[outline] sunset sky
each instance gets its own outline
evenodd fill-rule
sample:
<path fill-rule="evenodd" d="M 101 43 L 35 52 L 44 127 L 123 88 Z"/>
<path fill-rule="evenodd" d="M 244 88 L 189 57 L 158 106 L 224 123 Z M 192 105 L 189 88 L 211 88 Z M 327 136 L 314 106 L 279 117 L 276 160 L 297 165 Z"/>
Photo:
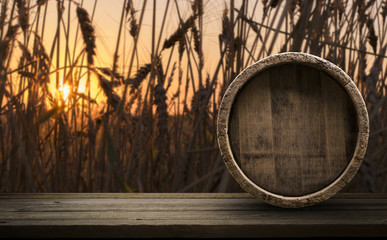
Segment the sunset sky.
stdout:
<path fill-rule="evenodd" d="M 114 52 L 117 39 L 119 23 L 123 7 L 123 0 L 85 0 L 83 6 L 91 16 L 93 11 L 94 4 L 96 3 L 95 13 L 92 24 L 95 28 L 96 37 L 97 44 L 96 65 L 106 65 L 108 66 L 112 64 L 112 56 Z M 204 18 L 204 25 L 205 37 L 204 52 L 215 50 L 215 54 L 218 53 L 218 35 L 221 30 L 221 18 L 225 2 L 219 0 L 209 1 L 205 5 L 206 10 Z M 151 50 L 151 42 L 153 5 L 153 1 L 147 1 L 145 13 L 139 39 L 139 54 L 140 62 L 148 62 Z M 45 42 L 49 47 L 52 42 L 57 26 L 57 13 L 55 1 L 48 1 L 49 6 L 47 14 L 48 21 L 45 36 Z M 168 15 L 161 40 L 163 40 L 175 31 L 178 25 L 178 21 L 175 2 L 170 0 Z M 156 2 L 156 41 L 157 41 L 167 1 L 165 0 L 160 0 Z M 183 1 L 179 0 L 178 3 L 181 16 L 184 20 L 191 15 L 190 1 Z M 127 31 L 122 33 L 123 38 L 126 34 L 126 51 L 128 52 L 133 43 L 132 39 L 128 32 L 130 27 L 127 23 Z M 140 17 L 143 1 L 134 1 L 134 6 L 138 11 L 136 15 L 138 22 Z M 71 4 L 71 24 L 77 24 L 77 19 L 74 4 Z M 67 23 L 67 14 L 68 6 L 65 2 L 66 9 L 63 15 Z M 75 28 L 71 28 L 70 34 L 74 39 L 75 33 Z M 82 40 L 78 35 L 78 41 Z M 207 68 L 212 65 L 206 65 Z M 123 44 L 120 45 L 123 49 Z"/>
<path fill-rule="evenodd" d="M 61 31 L 59 67 L 56 62 L 56 49 L 53 53 L 52 63 L 55 68 L 64 66 L 66 44 L 64 27 L 70 29 L 69 38 L 69 47 L 71 58 L 75 58 L 83 48 L 83 40 L 79 31 L 75 42 L 78 24 L 78 19 L 76 13 L 76 4 L 80 4 L 89 14 L 92 19 L 92 24 L 95 30 L 96 44 L 95 67 L 112 67 L 113 57 L 117 42 L 120 20 L 124 6 L 124 0 L 80 0 L 78 1 L 64 1 L 63 23 L 60 26 Z M 155 25 L 155 43 L 159 45 L 159 53 L 165 39 L 175 32 L 179 25 L 179 13 L 184 21 L 192 14 L 191 1 L 185 0 L 170 0 L 163 31 L 159 42 L 159 35 L 163 23 L 163 19 L 168 0 L 151 1 L 153 0 L 144 1 L 134 0 L 133 5 L 137 11 L 135 16 L 139 24 L 142 7 L 146 2 L 143 20 L 141 27 L 136 56 L 131 71 L 131 77 L 136 73 L 137 69 L 150 61 L 152 46 L 152 26 Z M 230 1 L 219 0 L 204 1 L 203 30 L 203 40 L 204 66 L 203 73 L 204 77 L 209 73 L 213 73 L 220 58 L 219 35 L 222 31 L 222 17 L 225 6 L 230 10 Z M 119 52 L 118 71 L 126 76 L 134 43 L 133 37 L 129 34 L 130 24 L 126 18 L 119 45 Z M 52 50 L 53 42 L 57 28 L 57 1 L 51 0 L 47 2 L 47 13 L 43 41 L 47 51 Z M 249 6 L 247 16 L 259 23 L 262 19 L 262 1 L 248 1 Z M 284 42 L 284 34 L 280 34 L 274 45 L 273 53 L 277 53 Z M 247 38 L 251 40 L 245 44 L 250 50 L 256 34 L 249 28 L 250 33 Z M 170 49 L 161 52 L 161 58 L 165 63 L 169 57 Z M 267 42 L 271 42 L 270 39 L 274 32 L 263 27 L 261 35 L 265 35 L 268 30 L 270 34 Z M 37 7 L 31 1 L 31 16 L 36 16 Z M 185 54 L 182 59 L 182 66 L 190 65 Z M 273 22 L 263 22 L 269 26 L 277 26 L 278 18 Z M 239 9 L 242 4 L 242 0 L 235 0 L 235 8 Z M 92 81 L 91 89 L 99 89 L 97 81 Z M 156 15 L 155 24 L 153 24 L 153 9 L 155 3 Z M 80 83 L 78 91 L 83 92 L 84 84 Z M 275 10 L 284 8 L 286 4 L 280 4 Z M 43 7 L 40 14 L 40 22 L 44 15 Z M 171 65 L 176 61 L 177 49 Z M 175 82 L 171 86 L 172 90 L 177 87 Z M 184 75 L 189 73 L 186 69 L 182 69 Z M 55 76 L 51 76 L 51 81 L 55 82 Z M 285 30 L 283 24 L 278 28 Z M 19 58 L 13 58 L 16 64 Z M 31 27 L 34 19 L 30 19 Z M 176 92 L 170 90 L 169 94 Z M 76 50 L 73 55 L 74 45 Z M 71 24 L 67 24 L 69 18 Z M 234 30 L 237 31 L 237 25 Z M 260 59 L 252 59 L 256 61 Z"/>
<path fill-rule="evenodd" d="M 97 45 L 96 65 L 102 65 L 111 66 L 112 62 L 112 56 L 114 52 L 116 44 L 120 19 L 123 7 L 123 0 L 84 0 L 83 7 L 92 15 L 94 4 L 96 4 L 95 13 L 92 24 L 95 28 Z M 224 6 L 229 4 L 229 1 L 217 0 L 211 1 L 204 1 L 205 9 L 203 19 L 204 42 L 203 47 L 206 59 L 205 71 L 211 72 L 212 67 L 216 64 L 211 58 L 217 59 L 219 55 L 219 47 L 218 36 L 221 32 L 222 16 Z M 147 3 L 139 40 L 139 59 L 141 63 L 148 62 L 151 50 L 152 19 L 153 9 L 153 1 L 148 0 Z M 164 39 L 173 33 L 178 28 L 178 16 L 175 1 L 171 0 L 169 6 L 166 22 L 161 39 L 161 46 Z M 51 45 L 57 26 L 57 20 L 56 1 L 49 1 L 47 29 L 45 40 L 47 47 Z M 157 42 L 166 6 L 168 1 L 167 0 L 155 1 L 156 5 L 156 42 Z M 183 20 L 187 19 L 191 14 L 190 1 L 178 0 L 179 10 Z M 127 54 L 133 45 L 133 40 L 129 34 L 129 24 L 127 24 L 127 31 L 121 33 L 127 40 L 125 46 Z M 134 0 L 134 8 L 138 10 L 136 15 L 138 22 L 139 20 L 144 1 L 138 1 Z M 74 4 L 71 4 L 71 24 L 77 24 L 77 19 Z M 260 19 L 262 7 L 260 2 L 253 18 Z M 65 2 L 66 9 L 63 15 L 66 22 L 68 6 Z M 75 33 L 75 28 L 71 28 L 70 34 L 74 39 Z M 240 7 L 242 1 L 236 0 L 235 7 Z M 124 44 L 122 42 L 119 47 L 124 48 Z M 119 54 L 122 56 L 122 49 Z M 255 5 L 255 1 L 250 3 Z M 78 41 L 83 40 L 78 37 Z"/>
<path fill-rule="evenodd" d="M 96 38 L 96 46 L 95 66 L 100 67 L 111 67 L 116 46 L 120 20 L 124 4 L 123 0 L 86 0 L 73 2 L 81 3 L 83 8 L 86 9 L 92 19 L 92 25 L 94 26 Z M 213 72 L 219 58 L 220 54 L 218 37 L 222 30 L 222 16 L 225 6 L 229 9 L 229 1 L 219 0 L 212 1 L 204 1 L 203 30 L 203 45 L 204 59 L 205 63 L 203 73 L 204 75 Z M 138 58 L 136 57 L 132 67 L 131 76 L 135 73 L 137 68 L 145 64 L 150 62 L 152 39 L 153 4 L 156 3 L 155 38 L 156 45 L 158 41 L 166 6 L 168 2 L 167 0 L 155 1 L 148 0 L 145 6 L 145 10 L 138 43 Z M 178 27 L 179 21 L 176 3 L 178 4 L 180 16 L 184 21 L 192 14 L 191 5 L 191 1 L 181 0 L 176 1 L 170 0 L 169 7 L 162 35 L 160 39 L 159 53 L 165 39 L 175 32 Z M 126 30 L 122 31 L 119 54 L 119 62 L 118 66 L 121 73 L 127 73 L 131 54 L 134 42 L 132 37 L 129 33 L 129 22 L 126 21 Z M 48 2 L 48 6 L 43 40 L 47 51 L 51 48 L 57 27 L 57 2 L 52 0 Z M 76 55 L 71 57 L 77 56 L 83 45 L 83 40 L 79 32 L 75 43 L 76 29 L 78 22 L 75 4 L 70 4 L 70 21 L 69 46 L 71 54 L 75 45 L 76 47 Z M 63 26 L 68 27 L 68 18 L 69 2 L 65 0 L 64 4 L 65 10 L 63 14 L 63 20 L 66 24 L 61 24 L 61 49 L 60 66 L 64 65 L 65 43 L 65 35 Z M 262 3 L 258 1 L 254 17 L 252 12 L 253 6 L 256 2 L 250 2 L 251 6 L 249 15 L 258 20 L 262 17 Z M 144 1 L 135 1 L 133 3 L 134 7 L 137 11 L 136 15 L 137 23 L 139 23 Z M 169 55 L 169 50 L 161 53 L 161 57 L 165 62 Z M 97 81 L 92 81 L 92 89 L 98 89 L 98 85 Z M 235 0 L 235 7 L 239 8 L 242 2 L 241 0 Z M 52 61 L 56 67 L 56 51 L 55 49 Z M 78 91 L 82 92 L 84 88 L 84 84 L 80 84 Z M 183 57 L 182 61 L 183 67 L 187 62 L 187 58 Z M 32 11 L 33 16 L 36 11 L 36 6 Z M 175 88 L 176 84 L 172 84 L 171 89 Z M 95 7 L 94 17 L 92 16 L 94 7 Z M 55 76 L 50 80 L 55 82 Z M 43 17 L 43 9 L 40 16 Z M 173 52 L 177 55 L 177 49 Z M 137 67 L 137 59 L 139 63 Z"/>

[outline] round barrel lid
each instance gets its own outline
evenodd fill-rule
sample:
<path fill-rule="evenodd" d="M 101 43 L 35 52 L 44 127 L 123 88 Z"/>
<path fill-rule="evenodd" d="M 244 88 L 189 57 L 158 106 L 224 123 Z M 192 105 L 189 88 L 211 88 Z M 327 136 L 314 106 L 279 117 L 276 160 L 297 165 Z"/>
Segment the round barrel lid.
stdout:
<path fill-rule="evenodd" d="M 270 56 L 248 67 L 237 76 L 227 89 L 223 97 L 218 116 L 218 142 L 221 153 L 227 167 L 232 175 L 247 192 L 270 204 L 282 207 L 302 207 L 312 205 L 327 199 L 343 188 L 356 174 L 362 162 L 367 146 L 369 130 L 368 115 L 364 101 L 355 84 L 345 72 L 335 65 L 321 58 L 309 54 L 288 52 Z"/>

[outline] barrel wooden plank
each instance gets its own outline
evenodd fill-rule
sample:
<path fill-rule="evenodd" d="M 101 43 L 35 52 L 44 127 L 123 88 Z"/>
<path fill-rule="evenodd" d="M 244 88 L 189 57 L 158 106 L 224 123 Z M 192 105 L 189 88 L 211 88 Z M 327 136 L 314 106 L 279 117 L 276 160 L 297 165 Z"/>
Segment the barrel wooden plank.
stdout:
<path fill-rule="evenodd" d="M 329 168 L 329 178 L 332 179 L 336 178 L 343 170 L 351 159 L 351 153 L 353 154 L 354 148 L 348 149 L 348 155 L 345 153 L 347 152 L 346 145 L 346 138 L 349 138 L 352 134 L 348 134 L 346 128 L 347 121 L 345 121 L 345 107 L 348 105 L 347 102 L 343 102 L 343 90 L 339 88 L 337 83 L 331 79 L 328 75 L 322 72 L 320 73 L 324 108 L 323 110 L 324 114 L 324 123 L 326 127 L 326 152 L 327 156 L 326 160 Z M 348 96 L 346 101 L 349 101 Z"/>
<path fill-rule="evenodd" d="M 301 195 L 302 191 L 302 146 L 300 140 L 302 140 L 302 135 L 298 133 L 301 130 L 304 119 L 300 119 L 301 111 L 301 100 L 297 93 L 297 70 L 292 66 L 287 65 L 268 70 L 271 72 L 270 84 L 270 88 L 265 91 L 271 91 L 271 98 L 266 100 L 272 103 L 272 111 L 265 114 L 271 114 L 273 119 L 274 145 L 274 153 L 277 185 L 266 185 L 263 187 L 274 193 L 290 196 Z M 271 184 L 270 182 L 264 183 L 261 182 L 257 185 L 266 184 Z M 258 81 L 261 79 L 255 79 Z"/>
<path fill-rule="evenodd" d="M 300 88 L 301 94 L 299 94 L 301 110 L 299 115 L 300 121 L 300 127 L 298 133 L 302 135 L 300 138 L 299 143 L 301 146 L 302 183 L 301 190 L 298 195 L 304 195 L 318 191 L 322 189 L 332 182 L 333 178 L 328 178 L 330 173 L 327 167 L 326 154 L 326 127 L 324 123 L 323 107 L 321 86 L 320 71 L 310 67 L 306 68 L 300 65 L 295 68 L 299 74 L 297 77 Z M 335 179 L 340 175 L 335 175 L 334 178 Z M 342 161 L 342 159 L 337 159 L 336 161 Z"/>
<path fill-rule="evenodd" d="M 387 237 L 387 194 L 340 194 L 326 201 L 314 206 L 298 209 L 285 209 L 272 206 L 256 199 L 247 194 L 112 194 L 0 194 L 0 237 L 117 237 L 253 237 Z"/>
<path fill-rule="evenodd" d="M 265 100 L 270 98 L 270 91 L 266 91 L 270 86 L 270 73 L 265 71 L 262 75 L 260 80 L 246 86 L 244 93 L 233 109 L 237 111 L 233 116 L 233 126 L 232 131 L 239 136 L 234 138 L 233 146 L 238 154 L 237 158 L 248 177 L 259 182 L 267 182 L 276 183 L 274 158 L 273 151 L 273 139 L 272 116 L 266 112 L 271 112 L 271 103 Z"/>

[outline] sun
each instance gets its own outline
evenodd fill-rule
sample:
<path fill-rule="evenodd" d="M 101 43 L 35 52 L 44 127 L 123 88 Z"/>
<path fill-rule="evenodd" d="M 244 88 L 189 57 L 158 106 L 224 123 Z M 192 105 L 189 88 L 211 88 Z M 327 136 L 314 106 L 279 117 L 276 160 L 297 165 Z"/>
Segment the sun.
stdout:
<path fill-rule="evenodd" d="M 49 87 L 51 94 L 53 102 L 51 101 L 48 102 L 51 104 L 57 104 L 61 105 L 64 104 L 66 105 L 69 101 L 70 96 L 71 98 L 72 90 L 72 86 L 69 84 L 63 82 L 62 77 L 57 83 L 54 77 L 50 82 L 49 85 Z"/>
<path fill-rule="evenodd" d="M 61 85 L 59 88 L 59 92 L 62 94 L 64 102 L 67 102 L 68 97 L 70 92 L 70 88 L 68 84 L 64 84 L 64 86 Z"/>

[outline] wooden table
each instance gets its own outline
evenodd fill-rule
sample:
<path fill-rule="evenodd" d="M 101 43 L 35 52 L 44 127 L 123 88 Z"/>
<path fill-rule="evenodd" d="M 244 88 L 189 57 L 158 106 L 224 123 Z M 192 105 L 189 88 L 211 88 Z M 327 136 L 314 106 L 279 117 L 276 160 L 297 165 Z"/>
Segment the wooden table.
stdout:
<path fill-rule="evenodd" d="M 339 194 L 317 205 L 300 209 L 283 209 L 269 205 L 246 194 L 235 193 L 231 194 L 204 194 L 192 193 L 184 194 L 166 193 L 124 194 L 120 193 L 112 194 L 108 193 L 94 194 L 66 194 L 0 194 L 0 237 L 101 237 L 105 238 L 126 237 L 257 237 L 387 237 L 387 194 Z"/>

